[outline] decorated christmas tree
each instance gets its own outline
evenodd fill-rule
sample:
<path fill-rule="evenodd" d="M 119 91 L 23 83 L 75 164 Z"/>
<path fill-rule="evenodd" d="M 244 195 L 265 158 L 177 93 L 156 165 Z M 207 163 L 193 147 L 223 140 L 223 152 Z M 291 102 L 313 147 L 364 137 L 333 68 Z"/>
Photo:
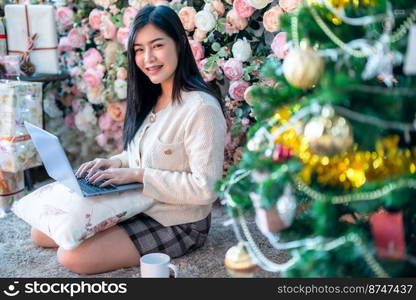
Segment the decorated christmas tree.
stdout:
<path fill-rule="evenodd" d="M 400 277 L 416 275 L 415 259 L 416 205 L 416 151 L 415 147 L 416 51 L 416 9 L 413 1 L 359 0 L 310 0 L 306 1 L 283 1 L 293 3 L 293 10 L 280 18 L 282 40 L 289 41 L 281 47 L 281 55 L 270 57 L 262 67 L 262 76 L 276 82 L 275 86 L 257 85 L 248 89 L 244 96 L 251 104 L 256 123 L 249 131 L 241 162 L 230 169 L 225 180 L 218 186 L 230 215 L 239 243 L 228 251 L 225 258 L 225 267 L 238 276 L 249 275 L 255 271 L 257 266 L 286 277 Z M 277 251 L 285 250 L 290 256 L 286 262 L 275 263 L 262 254 L 251 235 L 245 221 L 247 214 L 255 214 L 258 227 Z"/>

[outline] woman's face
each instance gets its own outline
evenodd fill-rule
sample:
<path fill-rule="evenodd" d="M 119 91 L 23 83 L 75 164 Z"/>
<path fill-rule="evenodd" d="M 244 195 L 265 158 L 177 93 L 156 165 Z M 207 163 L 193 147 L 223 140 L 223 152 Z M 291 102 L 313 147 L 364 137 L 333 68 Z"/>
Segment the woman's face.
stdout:
<path fill-rule="evenodd" d="M 134 44 L 135 58 L 136 64 L 141 71 L 148 76 L 152 83 L 158 84 L 173 80 L 174 75 L 178 62 L 176 47 L 174 40 L 161 30 L 152 24 L 147 24 L 141 29 L 137 33 Z"/>

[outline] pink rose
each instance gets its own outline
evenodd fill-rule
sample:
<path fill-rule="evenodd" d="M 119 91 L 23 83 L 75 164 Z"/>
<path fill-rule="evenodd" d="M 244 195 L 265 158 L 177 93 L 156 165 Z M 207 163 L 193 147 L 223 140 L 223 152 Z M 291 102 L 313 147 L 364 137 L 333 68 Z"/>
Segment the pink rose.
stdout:
<path fill-rule="evenodd" d="M 84 53 L 83 58 L 83 63 L 85 68 L 95 68 L 97 64 L 104 60 L 100 53 L 96 48 L 90 48 Z"/>
<path fill-rule="evenodd" d="M 99 30 L 102 24 L 102 20 L 101 18 L 103 14 L 103 11 L 100 10 L 95 8 L 90 13 L 88 20 L 91 27 L 92 28 L 98 30 Z"/>
<path fill-rule="evenodd" d="M 228 35 L 232 35 L 236 33 L 238 33 L 239 30 L 233 25 L 227 22 L 225 24 L 225 31 Z"/>
<path fill-rule="evenodd" d="M 85 41 L 85 37 L 78 28 L 74 28 L 70 30 L 68 34 L 68 41 L 72 46 L 74 48 L 79 48 L 83 45 Z"/>
<path fill-rule="evenodd" d="M 289 13 L 293 13 L 298 8 L 301 3 L 302 0 L 279 0 L 279 6 L 285 11 Z"/>
<path fill-rule="evenodd" d="M 280 59 L 284 59 L 288 53 L 289 50 L 287 46 L 287 33 L 285 32 L 279 32 L 274 38 L 271 45 L 271 48 L 276 57 Z"/>
<path fill-rule="evenodd" d="M 68 37 L 61 37 L 59 41 L 58 50 L 59 53 L 68 52 L 72 50 L 73 48 L 71 43 L 70 42 Z"/>
<path fill-rule="evenodd" d="M 200 42 L 195 40 L 189 39 L 189 41 L 194 57 L 196 61 L 200 60 L 204 58 L 204 49 L 201 43 Z"/>
<path fill-rule="evenodd" d="M 127 49 L 127 43 L 129 35 L 129 29 L 128 27 L 119 28 L 119 29 L 117 33 L 117 41 L 124 46 L 125 49 Z"/>
<path fill-rule="evenodd" d="M 226 21 L 236 29 L 238 30 L 242 30 L 246 28 L 248 24 L 248 19 L 240 16 L 239 15 L 235 9 L 231 9 L 227 14 L 226 17 Z"/>
<path fill-rule="evenodd" d="M 71 113 L 67 115 L 64 120 L 65 124 L 68 128 L 74 128 L 75 124 L 75 113 Z"/>
<path fill-rule="evenodd" d="M 206 32 L 203 31 L 197 28 L 196 27 L 193 35 L 193 39 L 199 41 L 203 41 L 206 37 L 207 36 Z"/>
<path fill-rule="evenodd" d="M 96 138 L 95 139 L 98 145 L 103 148 L 104 147 L 106 146 L 108 140 L 106 135 L 102 133 L 100 135 L 96 136 Z"/>
<path fill-rule="evenodd" d="M 235 81 L 241 79 L 243 75 L 243 65 L 241 61 L 237 59 L 233 58 L 231 58 L 224 64 L 223 68 L 225 76 L 229 79 Z"/>
<path fill-rule="evenodd" d="M 123 17 L 123 22 L 126 27 L 129 27 L 132 21 L 135 17 L 137 15 L 138 11 L 136 8 L 132 7 L 128 7 L 124 12 Z"/>
<path fill-rule="evenodd" d="M 196 12 L 195 8 L 187 6 L 186 6 L 182 8 L 181 8 L 178 14 L 179 17 L 182 23 L 185 30 L 189 31 L 193 31 L 195 27 L 195 18 Z"/>
<path fill-rule="evenodd" d="M 229 89 L 229 91 L 230 97 L 234 99 L 235 100 L 243 100 L 244 98 L 244 94 L 245 90 L 249 87 L 249 83 L 245 81 L 241 80 L 237 80 L 239 81 L 235 81 L 231 82 Z"/>
<path fill-rule="evenodd" d="M 254 13 L 255 9 L 255 8 L 251 6 L 244 0 L 235 0 L 233 4 L 233 7 L 239 16 L 243 18 L 248 18 Z"/>
<path fill-rule="evenodd" d="M 99 71 L 100 70 L 92 69 L 91 68 L 86 70 L 82 77 L 84 82 L 87 86 L 92 88 L 100 85 L 103 77 L 103 72 Z"/>
<path fill-rule="evenodd" d="M 68 7 L 60 7 L 56 9 L 56 18 L 60 26 L 60 29 L 63 31 L 68 28 L 73 24 L 73 17 L 74 15 L 72 9 L 71 9 Z"/>
<path fill-rule="evenodd" d="M 275 32 L 280 30 L 280 23 L 279 19 L 284 13 L 284 12 L 279 6 L 275 6 L 270 9 L 264 13 L 263 20 L 264 29 L 270 32 Z"/>
<path fill-rule="evenodd" d="M 225 12 L 225 8 L 224 5 L 221 0 L 214 0 L 212 3 L 214 9 L 218 16 L 218 17 L 222 17 L 223 16 Z"/>
<path fill-rule="evenodd" d="M 103 14 L 101 19 L 102 21 L 102 25 L 101 23 L 100 29 L 105 39 L 113 39 L 116 35 L 117 31 L 117 27 L 112 23 L 108 14 Z"/>
<path fill-rule="evenodd" d="M 106 112 L 100 116 L 98 122 L 99 126 L 102 131 L 110 130 L 112 126 L 113 122 L 113 121 L 108 112 Z"/>

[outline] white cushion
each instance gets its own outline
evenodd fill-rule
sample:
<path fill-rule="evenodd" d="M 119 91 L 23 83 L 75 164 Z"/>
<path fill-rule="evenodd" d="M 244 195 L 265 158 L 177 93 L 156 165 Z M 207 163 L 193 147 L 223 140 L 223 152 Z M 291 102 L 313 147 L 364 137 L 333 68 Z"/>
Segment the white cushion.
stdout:
<path fill-rule="evenodd" d="M 132 190 L 90 197 L 82 197 L 57 181 L 44 186 L 31 193 L 14 203 L 12 210 L 15 214 L 33 227 L 39 230 L 54 240 L 58 245 L 67 250 L 75 248 L 85 240 L 97 233 L 113 226 L 120 222 L 146 210 L 154 203 L 154 200 L 144 196 L 140 190 Z"/>

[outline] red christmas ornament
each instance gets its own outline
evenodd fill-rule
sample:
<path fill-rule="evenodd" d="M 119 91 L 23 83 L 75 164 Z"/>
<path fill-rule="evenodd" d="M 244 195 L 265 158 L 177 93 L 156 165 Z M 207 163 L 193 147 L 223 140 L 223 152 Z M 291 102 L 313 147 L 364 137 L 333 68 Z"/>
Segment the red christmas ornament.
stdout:
<path fill-rule="evenodd" d="M 377 256 L 382 259 L 403 260 L 406 258 L 405 243 L 403 223 L 403 212 L 391 213 L 381 209 L 379 212 L 373 214 L 370 218 L 371 229 L 376 249 Z"/>
<path fill-rule="evenodd" d="M 272 157 L 273 162 L 277 163 L 281 163 L 285 162 L 291 158 L 292 156 L 292 150 L 290 147 L 283 145 L 280 144 L 276 146 L 273 152 Z"/>

